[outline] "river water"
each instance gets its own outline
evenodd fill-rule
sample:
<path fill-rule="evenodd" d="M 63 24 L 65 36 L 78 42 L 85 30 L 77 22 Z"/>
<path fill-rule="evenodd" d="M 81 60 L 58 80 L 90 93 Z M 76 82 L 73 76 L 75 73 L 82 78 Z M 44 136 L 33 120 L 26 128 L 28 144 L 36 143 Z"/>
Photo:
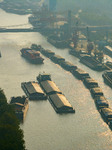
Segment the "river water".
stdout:
<path fill-rule="evenodd" d="M 74 77 L 71 74 L 52 62 L 47 58 L 43 56 L 45 59 L 44 64 L 40 65 L 36 65 L 28 63 L 25 59 L 21 57 L 20 53 L 20 49 L 24 47 L 29 47 L 32 43 L 41 44 L 44 48 L 49 49 L 62 56 L 76 65 L 80 68 L 84 69 L 85 71 L 89 72 L 90 76 L 96 79 L 104 92 L 105 96 L 108 100 L 111 108 L 112 108 L 112 97 L 111 88 L 104 84 L 102 77 L 102 72 L 93 71 L 87 67 L 80 63 L 78 59 L 68 54 L 68 49 L 60 50 L 62 49 L 57 49 L 47 42 L 46 38 L 39 33 L 0 33 L 0 49 L 2 56 L 0 59 L 0 86 L 4 91 L 6 95 L 9 103 L 11 96 L 20 96 L 24 94 L 21 88 L 21 82 L 28 81 L 36 81 L 36 77 L 39 73 L 44 71 L 51 74 L 52 79 L 57 85 L 65 95 L 77 112 L 74 114 L 66 114 L 60 115 L 55 112 L 48 100 L 46 101 L 29 101 L 29 109 L 24 123 L 20 125 L 24 132 L 24 137 L 26 144 L 26 148 L 29 150 L 85 150 L 112 150 L 112 133 L 108 126 L 103 121 L 95 106 L 92 98 L 88 89 L 86 89 L 82 82 Z M 28 16 L 21 16 L 13 14 L 7 13 L 0 9 L 0 26 L 7 26 L 16 24 L 28 24 L 28 19 L 27 21 Z"/>

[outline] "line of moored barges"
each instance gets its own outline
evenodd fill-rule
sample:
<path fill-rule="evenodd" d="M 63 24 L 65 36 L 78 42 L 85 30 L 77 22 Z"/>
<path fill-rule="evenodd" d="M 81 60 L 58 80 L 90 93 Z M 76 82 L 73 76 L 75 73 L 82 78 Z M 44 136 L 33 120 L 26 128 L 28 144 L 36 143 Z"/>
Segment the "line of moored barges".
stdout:
<path fill-rule="evenodd" d="M 82 80 L 85 86 L 89 89 L 92 96 L 94 100 L 95 104 L 103 119 L 109 126 L 111 129 L 112 127 L 112 110 L 109 106 L 109 104 L 103 93 L 102 89 L 99 87 L 98 83 L 94 79 L 90 77 L 89 73 L 88 73 L 83 70 L 79 68 L 73 64 L 67 61 L 62 57 L 58 55 L 57 55 L 53 52 L 50 50 L 46 50 L 42 48 L 39 49 L 42 54 L 51 59 L 54 63 L 58 64 L 63 68 L 68 71 L 69 71 L 76 77 L 80 80 Z"/>

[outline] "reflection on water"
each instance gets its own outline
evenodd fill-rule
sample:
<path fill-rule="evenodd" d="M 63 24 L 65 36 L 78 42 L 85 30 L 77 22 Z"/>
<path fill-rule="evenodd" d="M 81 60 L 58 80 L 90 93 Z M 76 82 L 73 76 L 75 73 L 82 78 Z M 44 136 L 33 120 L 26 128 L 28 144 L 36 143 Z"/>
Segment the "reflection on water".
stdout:
<path fill-rule="evenodd" d="M 26 81 L 31 81 L 36 80 L 36 77 L 39 73 L 44 71 L 51 74 L 52 79 L 57 85 L 65 95 L 77 112 L 74 114 L 66 114 L 60 115 L 56 113 L 49 102 L 50 101 L 35 101 L 37 102 L 29 101 L 29 109 L 25 121 L 21 126 L 24 131 L 25 138 L 26 144 L 28 150 L 46 150 L 46 148 L 50 150 L 72 150 L 76 149 L 79 150 L 112 150 L 112 135 L 110 130 L 106 124 L 103 121 L 95 106 L 94 102 L 90 94 L 89 90 L 85 87 L 81 81 L 76 79 L 72 74 L 64 70 L 58 65 L 55 64 L 45 57 L 45 61 L 43 65 L 34 65 L 27 62 L 20 54 L 20 50 L 21 48 L 30 46 L 33 43 L 41 44 L 44 48 L 49 49 L 62 56 L 76 65 L 80 68 L 84 69 L 85 71 L 89 72 L 90 76 L 94 78 L 98 81 L 100 85 L 103 90 L 106 97 L 112 97 L 111 92 L 111 88 L 104 84 L 102 77 L 102 72 L 97 72 L 93 71 L 87 67 L 80 63 L 78 59 L 68 54 L 68 49 L 62 50 L 55 48 L 47 42 L 45 37 L 44 37 L 38 33 L 0 33 L 0 50 L 2 54 L 2 58 L 0 58 L 0 85 L 4 90 L 9 101 L 11 96 L 16 96 L 24 94 L 21 88 L 21 82 Z M 111 98 L 109 102 L 111 108 L 112 106 Z M 19 21 L 24 23 L 24 19 Z M 8 16 L 5 13 L 3 17 Z"/>

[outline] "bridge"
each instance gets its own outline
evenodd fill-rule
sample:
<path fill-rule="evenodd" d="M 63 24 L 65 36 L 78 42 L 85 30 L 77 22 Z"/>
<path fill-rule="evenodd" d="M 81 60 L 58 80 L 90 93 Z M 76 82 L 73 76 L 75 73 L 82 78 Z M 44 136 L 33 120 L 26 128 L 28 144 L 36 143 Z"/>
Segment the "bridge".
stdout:
<path fill-rule="evenodd" d="M 44 30 L 47 30 L 45 29 L 41 27 L 33 28 L 34 27 L 27 28 L 23 27 L 25 28 L 15 28 L 13 27 L 18 27 L 28 25 L 30 24 L 20 24 L 18 25 L 4 26 L 0 26 L 0 33 L 9 32 L 37 32 L 42 31 L 42 28 L 44 32 Z M 112 26 L 108 25 L 104 25 L 102 26 L 76 26 L 72 27 L 72 31 L 75 31 L 76 29 L 80 31 L 87 30 L 88 29 L 90 31 L 104 31 L 102 30 L 107 31 L 108 31 L 112 30 Z M 55 31 L 58 30 L 58 31 L 61 29 L 51 29 L 53 28 L 50 29 L 49 27 L 48 31 L 55 30 Z"/>
<path fill-rule="evenodd" d="M 39 29 L 35 28 L 13 28 L 9 29 L 5 28 L 0 28 L 0 33 L 9 32 L 39 32 Z"/>

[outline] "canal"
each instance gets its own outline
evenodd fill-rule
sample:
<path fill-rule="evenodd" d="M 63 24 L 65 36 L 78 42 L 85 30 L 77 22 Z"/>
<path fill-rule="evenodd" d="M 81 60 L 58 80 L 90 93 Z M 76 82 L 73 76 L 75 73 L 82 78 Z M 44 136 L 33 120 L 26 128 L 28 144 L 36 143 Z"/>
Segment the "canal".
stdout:
<path fill-rule="evenodd" d="M 46 38 L 39 33 L 0 33 L 0 49 L 2 56 L 0 59 L 0 86 L 4 91 L 9 102 L 11 96 L 20 96 L 24 94 L 21 88 L 21 82 L 28 81 L 36 81 L 36 76 L 43 71 L 51 74 L 52 79 L 65 95 L 77 112 L 74 114 L 64 114 L 60 115 L 55 112 L 48 100 L 46 101 L 29 101 L 29 109 L 24 123 L 20 125 L 24 132 L 24 137 L 27 149 L 30 150 L 86 150 L 112 150 L 112 135 L 111 131 L 107 125 L 103 121 L 95 106 L 94 102 L 92 98 L 88 89 L 83 85 L 82 81 L 78 80 L 71 74 L 52 62 L 47 58 L 43 56 L 45 60 L 43 65 L 36 65 L 28 63 L 22 56 L 21 58 L 20 49 L 24 47 L 29 47 L 32 43 L 41 44 L 44 48 L 49 49 L 62 56 L 67 60 L 71 62 L 89 73 L 91 77 L 97 80 L 105 95 L 109 102 L 111 109 L 112 107 L 112 95 L 111 88 L 104 84 L 102 77 L 102 72 L 97 72 L 90 69 L 79 62 L 79 59 L 72 56 L 68 54 L 68 49 L 61 50 L 56 48 L 47 42 Z M 7 13 L 0 9 L 0 19 L 1 21 L 0 26 L 7 26 L 17 24 L 28 24 L 28 15 L 23 16 Z M 29 23 L 29 27 L 31 26 Z"/>

